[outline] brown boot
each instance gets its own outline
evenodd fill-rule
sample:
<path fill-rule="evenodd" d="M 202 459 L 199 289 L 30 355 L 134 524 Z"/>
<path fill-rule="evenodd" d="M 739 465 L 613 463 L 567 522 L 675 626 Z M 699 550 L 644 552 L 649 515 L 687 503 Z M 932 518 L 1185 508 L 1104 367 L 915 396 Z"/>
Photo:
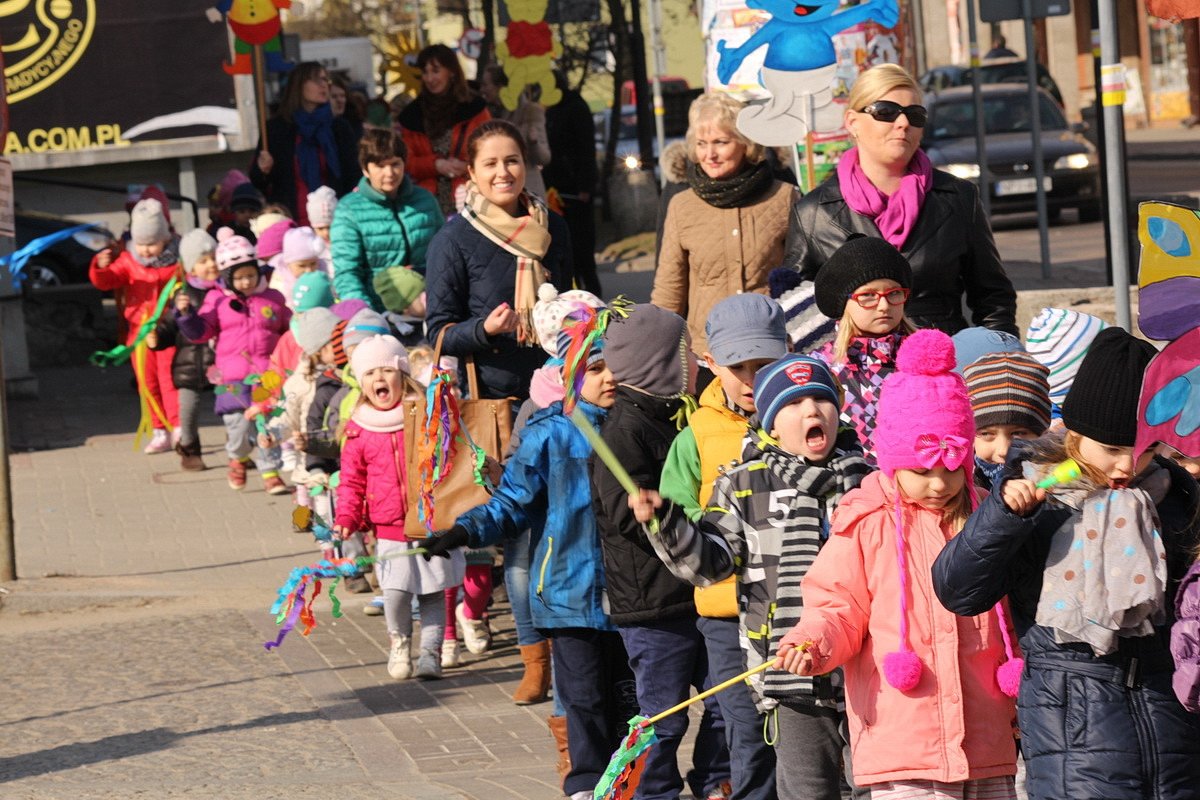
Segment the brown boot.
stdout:
<path fill-rule="evenodd" d="M 181 443 L 175 444 L 175 449 L 181 458 L 181 469 L 185 471 L 203 471 L 207 468 L 201 456 L 201 450 L 199 441 L 186 446 Z"/>
<path fill-rule="evenodd" d="M 558 753 L 556 769 L 560 778 L 560 786 L 571 770 L 572 766 L 568 748 L 567 720 L 565 716 L 551 716 L 546 719 L 556 742 Z"/>
<path fill-rule="evenodd" d="M 551 679 L 550 660 L 550 648 L 548 640 L 537 644 L 519 647 L 524 665 L 524 674 L 520 683 L 514 692 L 513 700 L 516 705 L 527 705 L 545 702 Z"/>

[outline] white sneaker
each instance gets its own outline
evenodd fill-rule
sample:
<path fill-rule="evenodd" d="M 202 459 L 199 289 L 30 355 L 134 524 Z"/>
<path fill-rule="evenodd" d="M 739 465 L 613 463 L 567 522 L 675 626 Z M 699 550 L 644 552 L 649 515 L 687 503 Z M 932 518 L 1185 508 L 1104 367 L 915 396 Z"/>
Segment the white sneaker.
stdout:
<path fill-rule="evenodd" d="M 490 632 L 487 620 L 476 620 L 468 619 L 465 615 L 465 606 L 462 602 L 456 606 L 455 614 L 458 627 L 468 652 L 478 655 L 487 652 L 490 647 Z"/>
<path fill-rule="evenodd" d="M 442 642 L 441 657 L 441 664 L 443 668 L 453 668 L 461 666 L 461 657 L 459 644 L 456 639 L 455 641 L 446 640 Z"/>
<path fill-rule="evenodd" d="M 595 791 L 580 791 L 570 795 L 570 800 L 592 800 Z"/>
<path fill-rule="evenodd" d="M 388 664 L 388 673 L 394 680 L 406 680 L 412 676 L 412 663 L 410 637 L 406 636 L 397 636 L 392 638 Z"/>
<path fill-rule="evenodd" d="M 299 463 L 298 452 L 293 448 L 284 448 L 281 453 L 282 463 L 281 471 L 287 474 L 289 474 L 295 470 Z"/>
<path fill-rule="evenodd" d="M 166 429 L 155 428 L 149 441 L 142 451 L 146 454 L 156 454 L 172 451 L 172 447 L 170 435 Z"/>
<path fill-rule="evenodd" d="M 363 613 L 367 616 L 384 616 L 384 601 L 382 596 L 375 596 L 368 604 L 363 607 Z"/>

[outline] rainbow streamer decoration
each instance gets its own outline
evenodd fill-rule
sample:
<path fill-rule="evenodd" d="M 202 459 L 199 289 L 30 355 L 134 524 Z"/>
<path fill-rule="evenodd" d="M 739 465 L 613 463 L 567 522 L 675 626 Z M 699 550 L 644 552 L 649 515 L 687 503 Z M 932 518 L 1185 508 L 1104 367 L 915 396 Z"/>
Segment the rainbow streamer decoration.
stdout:
<path fill-rule="evenodd" d="M 317 625 L 313 607 L 323 588 L 322 581 L 327 579 L 331 580 L 328 592 L 332 607 L 332 617 L 342 618 L 341 604 L 335 593 L 335 589 L 342 578 L 351 576 L 372 566 L 382 559 L 377 556 L 326 558 L 312 565 L 293 568 L 286 582 L 277 590 L 277 597 L 269 612 L 276 616 L 276 624 L 282 626 L 276 639 L 262 643 L 264 648 L 269 651 L 280 646 L 286 635 L 300 625 L 301 635 L 308 636 Z M 426 551 L 422 548 L 413 548 L 405 551 L 397 551 L 388 555 L 386 559 L 423 555 Z"/>
<path fill-rule="evenodd" d="M 594 790 L 594 800 L 631 800 L 635 795 L 645 764 L 645 759 L 650 749 L 658 740 L 653 726 L 657 722 L 730 687 L 745 681 L 750 677 L 771 667 L 775 663 L 772 659 L 729 679 L 666 710 L 649 718 L 636 716 L 629 720 L 629 732 L 611 759 Z M 805 650 L 812 644 L 807 642 L 798 649 Z"/>
<path fill-rule="evenodd" d="M 457 400 L 453 391 L 453 374 L 435 365 L 426 392 L 426 417 L 425 426 L 419 436 L 417 444 L 420 467 L 419 477 L 418 518 L 431 535 L 434 531 L 434 491 L 450 473 L 457 450 L 456 438 L 462 426 Z"/>
<path fill-rule="evenodd" d="M 600 310 L 582 306 L 569 313 L 564 319 L 563 330 L 571 340 L 563 357 L 562 375 L 565 392 L 563 403 L 563 413 L 570 416 L 578 402 L 587 368 L 588 358 L 594 348 L 599 346 L 613 314 L 627 318 L 632 302 L 620 295 L 610 303 L 608 307 Z"/>

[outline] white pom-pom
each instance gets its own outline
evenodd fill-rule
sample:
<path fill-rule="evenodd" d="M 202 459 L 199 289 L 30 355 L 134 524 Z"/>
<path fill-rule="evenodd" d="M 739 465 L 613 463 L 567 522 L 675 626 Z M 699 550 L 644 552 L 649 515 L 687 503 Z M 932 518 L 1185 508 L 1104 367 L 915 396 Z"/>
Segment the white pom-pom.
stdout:
<path fill-rule="evenodd" d="M 547 281 L 539 287 L 538 294 L 539 301 L 549 302 L 552 301 L 558 297 L 559 293 L 555 286 Z"/>
<path fill-rule="evenodd" d="M 223 242 L 236 235 L 235 231 L 231 228 L 223 225 L 217 232 L 217 237 L 218 242 Z"/>

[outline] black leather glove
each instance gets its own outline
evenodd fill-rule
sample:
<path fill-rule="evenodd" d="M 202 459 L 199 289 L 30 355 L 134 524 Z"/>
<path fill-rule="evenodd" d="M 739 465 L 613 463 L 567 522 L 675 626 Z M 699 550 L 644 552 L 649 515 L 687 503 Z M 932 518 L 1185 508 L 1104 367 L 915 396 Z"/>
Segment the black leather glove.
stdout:
<path fill-rule="evenodd" d="M 466 529 L 456 525 L 448 530 L 436 534 L 425 542 L 422 557 L 427 561 L 436 556 L 448 558 L 451 551 L 469 544 L 469 534 Z"/>

